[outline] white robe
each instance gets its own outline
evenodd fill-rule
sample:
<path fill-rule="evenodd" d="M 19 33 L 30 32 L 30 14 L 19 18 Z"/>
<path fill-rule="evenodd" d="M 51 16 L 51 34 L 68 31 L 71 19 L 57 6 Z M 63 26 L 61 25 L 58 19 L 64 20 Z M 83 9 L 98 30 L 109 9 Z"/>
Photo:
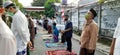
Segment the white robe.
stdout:
<path fill-rule="evenodd" d="M 11 28 L 13 32 L 14 36 L 15 35 L 17 42 L 17 52 L 20 52 L 26 49 L 27 48 L 27 44 L 30 40 L 30 35 L 28 27 L 28 23 L 27 19 L 23 13 L 19 10 L 14 14 L 16 15 L 12 16 L 12 23 Z"/>
<path fill-rule="evenodd" d="M 34 27 L 37 27 L 36 23 L 37 25 L 37 20 L 35 19 L 33 19 Z"/>
<path fill-rule="evenodd" d="M 116 38 L 115 46 L 114 51 L 114 55 L 120 55 L 120 18 L 118 18 L 118 21 L 117 26 L 114 33 L 113 38 Z"/>
<path fill-rule="evenodd" d="M 16 44 L 17 46 L 15 37 L 12 32 L 9 28 L 4 22 L 1 18 L 0 16 L 0 55 L 16 55 L 17 49 L 17 48 Z"/>

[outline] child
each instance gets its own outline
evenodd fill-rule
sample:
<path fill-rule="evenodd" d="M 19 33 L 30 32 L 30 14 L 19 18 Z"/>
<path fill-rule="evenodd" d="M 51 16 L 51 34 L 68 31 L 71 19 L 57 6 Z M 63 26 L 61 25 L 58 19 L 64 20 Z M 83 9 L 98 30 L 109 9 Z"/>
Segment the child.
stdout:
<path fill-rule="evenodd" d="M 54 38 L 53 36 L 54 42 L 59 42 L 58 35 L 59 37 L 59 32 L 56 26 L 56 23 L 53 23 L 53 34 Z"/>

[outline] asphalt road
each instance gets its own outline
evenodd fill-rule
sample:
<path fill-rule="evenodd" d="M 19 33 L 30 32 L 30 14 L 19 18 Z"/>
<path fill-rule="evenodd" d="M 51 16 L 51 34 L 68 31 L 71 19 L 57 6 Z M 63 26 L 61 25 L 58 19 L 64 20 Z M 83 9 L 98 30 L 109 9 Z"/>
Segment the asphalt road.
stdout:
<path fill-rule="evenodd" d="M 45 55 L 46 51 L 51 50 L 64 49 L 66 49 L 66 47 L 52 48 L 47 48 L 45 45 L 44 41 L 43 41 L 41 36 L 43 35 L 47 35 L 47 32 L 45 31 L 40 27 L 38 27 L 38 33 L 35 38 L 35 42 L 34 40 L 35 44 L 35 50 L 33 51 L 31 51 L 31 55 Z M 74 39 L 72 39 L 72 43 L 73 47 L 72 45 L 73 52 L 74 51 L 78 54 L 76 55 L 80 55 L 79 54 L 80 47 L 79 42 Z M 106 55 L 102 53 L 98 51 L 97 52 L 96 50 L 95 55 Z"/>

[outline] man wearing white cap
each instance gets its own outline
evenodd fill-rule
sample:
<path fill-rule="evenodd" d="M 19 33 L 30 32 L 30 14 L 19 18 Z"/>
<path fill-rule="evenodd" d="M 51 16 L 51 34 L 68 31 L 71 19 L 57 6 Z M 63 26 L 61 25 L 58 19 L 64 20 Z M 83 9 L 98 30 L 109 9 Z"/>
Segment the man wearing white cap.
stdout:
<path fill-rule="evenodd" d="M 3 11 L 4 13 L 4 10 L 1 6 L 0 8 L 0 55 L 16 55 L 17 50 L 17 46 L 15 37 L 12 32 L 2 19 L 2 16 L 1 18 Z"/>
<path fill-rule="evenodd" d="M 4 3 L 4 7 L 7 12 L 12 18 L 12 23 L 11 28 L 16 38 L 17 42 L 17 55 L 26 55 L 27 51 L 26 52 L 27 48 L 27 45 L 31 46 L 30 37 L 28 26 L 28 22 L 26 17 L 25 16 L 21 11 L 17 9 L 14 3 L 10 1 L 7 1 Z"/>

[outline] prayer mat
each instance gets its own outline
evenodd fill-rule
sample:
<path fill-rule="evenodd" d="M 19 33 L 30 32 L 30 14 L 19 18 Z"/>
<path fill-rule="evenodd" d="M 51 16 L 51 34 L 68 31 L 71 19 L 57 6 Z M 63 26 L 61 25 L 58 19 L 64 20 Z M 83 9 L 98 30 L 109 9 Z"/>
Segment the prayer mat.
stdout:
<path fill-rule="evenodd" d="M 46 54 L 47 55 L 78 55 L 74 52 L 69 52 L 65 50 L 49 50 L 51 51 L 47 51 Z"/>
<path fill-rule="evenodd" d="M 34 36 L 36 37 L 41 37 L 42 35 L 43 34 L 39 33 Z"/>
<path fill-rule="evenodd" d="M 45 43 L 45 46 L 48 48 L 60 47 L 66 47 L 67 45 L 68 44 L 64 44 L 56 43 Z"/>
<path fill-rule="evenodd" d="M 52 38 L 54 37 L 46 36 L 42 36 L 43 41 L 50 40 L 54 39 Z"/>

